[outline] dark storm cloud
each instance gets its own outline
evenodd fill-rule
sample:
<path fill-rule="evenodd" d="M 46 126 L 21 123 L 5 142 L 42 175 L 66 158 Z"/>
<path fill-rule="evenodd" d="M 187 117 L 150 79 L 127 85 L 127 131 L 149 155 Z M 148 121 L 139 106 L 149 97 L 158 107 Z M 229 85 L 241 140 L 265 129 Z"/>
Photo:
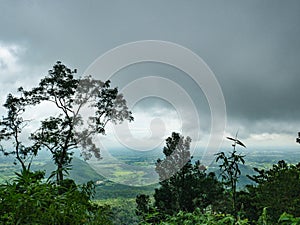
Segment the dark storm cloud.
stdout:
<path fill-rule="evenodd" d="M 93 60 L 111 48 L 128 42 L 146 39 L 156 39 L 174 42 L 187 47 L 202 57 L 215 74 L 223 90 L 226 102 L 228 115 L 228 125 L 246 127 L 245 132 L 256 132 L 270 130 L 276 132 L 279 124 L 286 127 L 285 132 L 296 132 L 295 128 L 299 124 L 300 106 L 298 98 L 300 94 L 299 84 L 300 80 L 300 25 L 300 2 L 296 0 L 281 1 L 279 0 L 219 1 L 214 0 L 206 1 L 67 1 L 1 1 L 0 13 L 1 41 L 8 44 L 12 43 L 23 46 L 27 49 L 20 62 L 30 67 L 42 65 L 51 67 L 56 60 L 61 60 L 72 67 L 77 67 L 82 74 Z M 196 100 L 199 92 L 193 83 L 185 79 L 177 78 L 177 82 L 181 83 L 183 87 L 190 86 L 189 91 Z M 33 76 L 29 74 L 22 77 Z"/>

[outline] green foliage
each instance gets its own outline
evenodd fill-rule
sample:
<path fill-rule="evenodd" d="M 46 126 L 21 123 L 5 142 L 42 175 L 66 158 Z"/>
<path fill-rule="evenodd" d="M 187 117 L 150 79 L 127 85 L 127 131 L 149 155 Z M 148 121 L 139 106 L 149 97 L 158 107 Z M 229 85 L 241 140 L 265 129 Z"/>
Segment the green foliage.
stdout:
<path fill-rule="evenodd" d="M 240 217 L 236 217 L 229 214 L 214 213 L 208 212 L 203 214 L 200 209 L 196 208 L 194 212 L 187 212 L 181 211 L 173 215 L 169 215 L 162 219 L 153 223 L 154 222 L 149 222 L 149 218 L 155 218 L 159 218 L 158 212 L 153 212 L 146 215 L 146 219 L 140 222 L 140 224 L 145 225 L 153 224 L 168 225 L 204 225 L 202 224 L 209 225 L 248 225 L 252 224 L 263 225 L 272 225 L 276 224 L 281 225 L 300 225 L 300 217 L 294 217 L 293 215 L 285 213 L 282 214 L 277 222 L 270 222 L 268 214 L 267 208 L 265 207 L 262 212 L 260 217 L 258 221 L 253 221 L 251 222 L 247 219 L 241 219 Z"/>
<path fill-rule="evenodd" d="M 237 153 L 234 149 L 234 151 L 230 153 L 230 156 L 226 156 L 225 152 L 221 152 L 216 154 L 217 157 L 215 162 L 222 161 L 222 164 L 219 165 L 223 182 L 226 186 L 229 186 L 232 190 L 236 188 L 236 184 L 241 174 L 241 169 L 240 171 L 239 165 L 240 163 L 244 164 L 245 162 L 244 157 L 246 156 L 239 154 L 235 154 Z"/>
<path fill-rule="evenodd" d="M 158 221 L 166 215 L 174 215 L 180 211 L 193 212 L 197 207 L 204 211 L 209 207 L 213 210 L 219 209 L 223 199 L 223 188 L 221 183 L 216 178 L 214 173 L 206 174 L 204 166 L 198 161 L 193 164 L 191 160 L 190 152 L 189 151 L 191 139 L 188 136 L 186 139 L 178 133 L 172 133 L 172 136 L 166 139 L 166 146 L 163 151 L 166 157 L 165 160 L 157 159 L 156 170 L 159 175 L 160 181 L 160 187 L 155 189 L 154 198 L 154 206 L 150 205 L 149 201 L 149 197 L 141 195 L 137 197 L 137 213 L 143 217 L 147 221 Z M 148 214 L 151 218 L 146 218 Z M 154 213 L 157 216 L 153 216 Z"/>
<path fill-rule="evenodd" d="M 220 214 L 202 213 L 200 209 L 196 208 L 194 212 L 187 212 L 181 211 L 176 214 L 171 216 L 167 216 L 165 220 L 157 223 L 155 224 L 168 225 L 204 225 L 202 224 L 211 225 L 248 225 L 249 223 L 247 219 L 242 220 L 240 219 L 236 221 L 234 217 L 232 215 Z M 149 224 L 151 223 L 143 222 L 145 223 L 140 223 L 143 224 Z"/>
<path fill-rule="evenodd" d="M 292 215 L 284 212 L 280 217 L 278 222 L 280 223 L 278 224 L 287 225 L 299 225 L 300 223 L 300 217 L 296 217 L 296 218 Z"/>
<path fill-rule="evenodd" d="M 146 214 L 150 213 L 151 209 L 151 207 L 150 202 L 151 204 L 150 197 L 147 195 L 143 194 L 136 196 L 136 205 L 137 203 L 136 211 L 136 215 L 141 216 L 144 220 Z"/>
<path fill-rule="evenodd" d="M 281 214 L 285 212 L 293 215 L 299 217 L 300 215 L 300 207 L 299 209 L 300 201 L 300 163 L 296 165 L 289 165 L 284 161 L 279 161 L 278 164 L 273 165 L 271 169 L 267 170 L 263 170 L 255 169 L 258 173 L 258 175 L 251 176 L 250 178 L 257 183 L 257 186 L 247 186 L 247 192 L 243 197 L 243 202 L 249 202 L 249 204 L 245 204 L 244 210 L 247 217 L 252 220 L 257 220 L 259 216 L 258 212 L 261 212 L 267 206 L 268 215 L 268 219 L 271 223 L 275 224 L 278 220 Z"/>
<path fill-rule="evenodd" d="M 233 141 L 233 150 L 230 154 L 230 156 L 228 156 L 223 152 L 217 153 L 216 156 L 216 162 L 220 161 L 222 162 L 219 166 L 221 172 L 222 180 L 225 186 L 229 187 L 231 192 L 232 198 L 232 213 L 237 216 L 237 206 L 236 208 L 237 200 L 237 183 L 239 178 L 241 174 L 240 165 L 245 163 L 244 159 L 245 155 L 237 154 L 236 149 L 236 145 L 239 145 L 243 147 L 246 147 L 241 141 L 236 138 L 233 138 L 227 137 L 228 139 Z"/>
<path fill-rule="evenodd" d="M 101 205 L 106 204 L 110 206 L 111 208 L 111 220 L 114 225 L 128 224 L 129 225 L 137 225 L 139 220 L 137 216 L 135 214 L 135 198 L 112 198 L 114 199 L 97 200 L 95 201 L 96 203 Z"/>
<path fill-rule="evenodd" d="M 265 207 L 265 209 L 264 207 L 261 215 L 258 220 L 258 224 L 261 225 L 268 225 L 269 218 L 268 215 L 267 211 L 267 207 Z"/>
<path fill-rule="evenodd" d="M 189 161 L 185 166 L 169 179 L 160 182 L 160 187 L 155 190 L 154 199 L 155 197 L 155 206 L 158 210 L 171 215 L 181 210 L 191 212 L 197 207 L 204 211 L 209 205 L 213 210 L 220 209 L 223 199 L 223 187 L 218 181 L 213 173 L 206 174 L 205 172 L 199 169 L 200 163 L 196 162 L 194 165 Z"/>
<path fill-rule="evenodd" d="M 109 207 L 105 206 L 99 206 L 90 202 L 90 199 L 92 195 L 93 186 L 91 183 L 81 186 L 76 186 L 72 180 L 65 180 L 63 186 L 48 182 L 43 182 L 44 174 L 41 172 L 32 172 L 24 171 L 20 174 L 17 174 L 17 178 L 0 187 L 0 218 L 1 224 L 63 224 L 111 224 L 109 219 L 110 213 Z"/>

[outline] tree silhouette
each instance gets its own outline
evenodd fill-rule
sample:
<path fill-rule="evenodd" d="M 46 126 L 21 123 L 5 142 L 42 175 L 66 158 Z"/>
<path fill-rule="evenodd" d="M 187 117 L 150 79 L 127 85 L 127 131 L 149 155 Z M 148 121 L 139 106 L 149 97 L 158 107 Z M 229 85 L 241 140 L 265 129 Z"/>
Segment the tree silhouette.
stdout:
<path fill-rule="evenodd" d="M 21 166 L 23 171 L 29 170 L 31 165 L 32 157 L 36 155 L 39 147 L 39 145 L 35 144 L 31 146 L 25 146 L 20 137 L 23 130 L 29 122 L 28 120 L 24 120 L 22 116 L 24 114 L 27 103 L 28 105 L 28 100 L 21 96 L 22 97 L 13 96 L 12 94 L 8 94 L 5 104 L 3 105 L 7 111 L 7 115 L 2 117 L 0 121 L 0 143 L 6 143 L 10 142 L 10 146 L 6 147 L 0 146 L 1 151 L 3 152 L 5 156 L 11 155 L 15 155 L 16 160 L 14 163 L 19 162 Z"/>
<path fill-rule="evenodd" d="M 245 155 L 237 154 L 236 147 L 238 145 L 239 145 L 246 148 L 246 147 L 241 141 L 237 139 L 237 134 L 235 138 L 228 137 L 226 138 L 232 141 L 233 141 L 233 150 L 230 154 L 230 156 L 227 156 L 224 152 L 220 152 L 216 154 L 216 162 L 220 161 L 222 162 L 219 166 L 223 183 L 231 189 L 232 199 L 232 209 L 234 214 L 238 213 L 237 212 L 236 205 L 236 195 L 237 183 L 241 173 L 239 166 L 240 163 L 244 164 L 245 160 L 244 159 Z"/>
<path fill-rule="evenodd" d="M 191 140 L 189 137 L 185 138 L 177 133 L 173 132 L 171 137 L 166 139 L 166 145 L 163 150 L 166 159 L 157 159 L 156 170 L 159 175 L 160 181 L 160 187 L 155 190 L 154 197 L 155 201 L 154 205 L 160 213 L 173 215 L 181 210 L 183 211 L 192 212 L 197 208 L 200 208 L 203 212 L 209 205 L 213 209 L 221 204 L 220 200 L 223 196 L 223 189 L 222 184 L 217 181 L 214 173 L 206 174 L 205 170 L 199 161 L 192 163 L 192 158 L 189 152 Z"/>
<path fill-rule="evenodd" d="M 78 148 L 82 148 L 82 154 L 86 160 L 94 155 L 97 158 L 101 158 L 100 150 L 93 141 L 95 134 L 105 134 L 105 128 L 108 122 L 119 123 L 125 120 L 132 121 L 133 118 L 127 106 L 122 94 L 119 94 L 118 88 L 111 88 L 109 80 L 105 82 L 93 79 L 91 76 L 80 78 L 75 78 L 76 70 L 73 71 L 58 61 L 48 73 L 48 75 L 40 81 L 39 85 L 26 92 L 21 86 L 18 90 L 22 94 L 21 103 L 22 107 L 16 116 L 22 121 L 21 114 L 22 110 L 29 106 L 35 106 L 43 102 L 47 102 L 59 111 L 59 115 L 53 115 L 45 119 L 41 120 L 41 127 L 34 132 L 32 132 L 30 138 L 36 147 L 34 153 L 43 148 L 47 149 L 51 152 L 54 162 L 57 166 L 55 173 L 58 182 L 62 181 L 65 173 L 70 165 L 74 149 Z M 81 112 L 84 107 L 88 107 L 92 112 L 94 109 L 94 113 L 84 122 Z M 3 124 L 4 130 L 9 128 L 9 124 Z M 20 127 L 22 123 L 17 124 Z M 18 132 L 22 132 L 19 128 Z"/>

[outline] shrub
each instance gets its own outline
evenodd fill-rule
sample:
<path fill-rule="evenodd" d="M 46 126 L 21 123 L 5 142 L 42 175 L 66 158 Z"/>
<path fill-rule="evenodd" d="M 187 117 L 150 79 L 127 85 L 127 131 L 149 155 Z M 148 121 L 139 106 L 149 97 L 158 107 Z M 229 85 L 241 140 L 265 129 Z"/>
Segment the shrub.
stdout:
<path fill-rule="evenodd" d="M 71 184 L 72 188 L 68 188 L 51 182 L 43 182 L 44 172 L 31 172 L 25 171 L 20 174 L 17 174 L 17 178 L 0 186 L 0 220 L 2 224 L 28 224 L 32 225 L 39 224 L 65 224 L 63 225 L 72 224 L 111 224 L 109 220 L 110 209 L 106 206 L 101 206 L 91 203 L 90 201 L 93 191 L 93 186 L 91 182 L 81 186 L 76 186 L 75 183 L 70 180 L 65 182 Z"/>

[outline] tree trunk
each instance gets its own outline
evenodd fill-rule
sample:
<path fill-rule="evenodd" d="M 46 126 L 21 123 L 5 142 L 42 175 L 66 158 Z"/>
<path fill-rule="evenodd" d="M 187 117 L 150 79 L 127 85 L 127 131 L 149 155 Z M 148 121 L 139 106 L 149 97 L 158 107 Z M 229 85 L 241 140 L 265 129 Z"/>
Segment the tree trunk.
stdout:
<path fill-rule="evenodd" d="M 57 182 L 58 184 L 62 182 L 60 181 L 63 181 L 63 168 L 62 164 L 59 163 L 57 166 Z"/>

